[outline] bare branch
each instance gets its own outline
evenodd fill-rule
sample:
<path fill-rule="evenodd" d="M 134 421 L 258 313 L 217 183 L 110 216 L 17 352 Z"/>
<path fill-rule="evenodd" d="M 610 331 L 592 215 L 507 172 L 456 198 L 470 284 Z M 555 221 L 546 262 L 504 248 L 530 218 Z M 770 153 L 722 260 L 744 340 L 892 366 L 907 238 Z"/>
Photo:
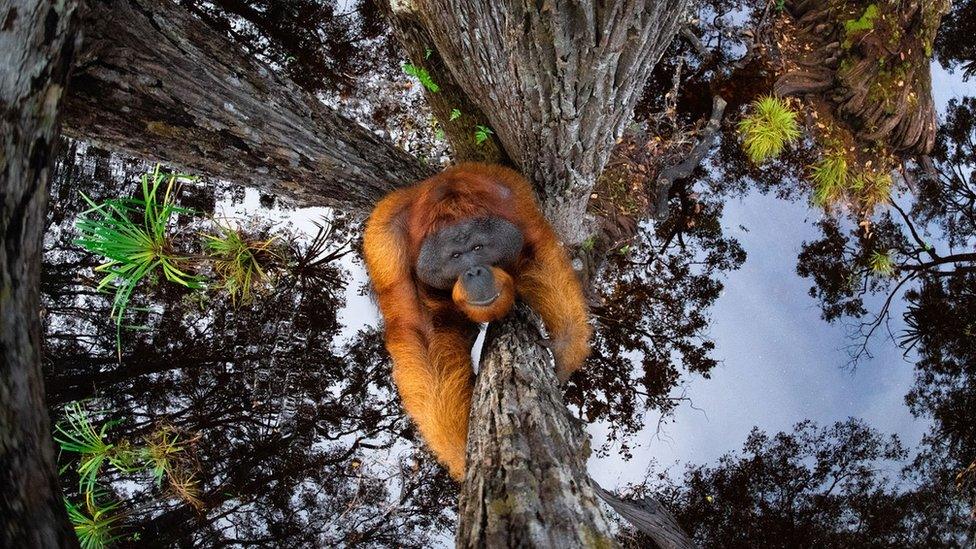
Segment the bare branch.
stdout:
<path fill-rule="evenodd" d="M 668 194 L 674 182 L 689 177 L 700 164 L 710 150 L 717 135 L 721 128 L 722 120 L 727 103 L 721 96 L 717 95 L 713 97 L 713 106 L 711 115 L 698 143 L 684 161 L 677 165 L 664 170 L 660 174 L 656 183 L 655 191 L 657 199 L 657 205 L 655 217 L 660 220 L 666 219 L 668 215 Z"/>
<path fill-rule="evenodd" d="M 592 485 L 597 494 L 612 508 L 641 532 L 650 536 L 660 549 L 692 549 L 696 547 L 692 540 L 679 525 L 676 518 L 658 501 L 650 497 L 645 497 L 642 502 L 632 501 L 626 501 L 609 492 L 593 480 Z"/>

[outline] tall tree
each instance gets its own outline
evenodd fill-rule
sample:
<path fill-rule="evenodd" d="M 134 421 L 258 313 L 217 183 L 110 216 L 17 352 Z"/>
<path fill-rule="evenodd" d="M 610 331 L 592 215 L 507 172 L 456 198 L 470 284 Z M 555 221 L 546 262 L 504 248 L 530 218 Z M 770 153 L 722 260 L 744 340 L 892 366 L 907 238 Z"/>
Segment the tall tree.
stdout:
<path fill-rule="evenodd" d="M 191 171 L 259 187 L 303 205 L 325 205 L 365 214 L 379 198 L 396 187 L 430 175 L 431 169 L 324 104 L 320 99 L 245 52 L 179 6 L 169 1 L 137 0 L 95 0 L 87 4 L 86 45 L 79 57 L 65 111 L 65 130 L 68 135 L 94 141 L 106 147 L 151 160 L 161 160 Z"/>
<path fill-rule="evenodd" d="M 396 14 L 417 19 L 433 40 L 437 53 L 470 100 L 484 113 L 510 159 L 537 186 L 544 211 L 561 238 L 568 244 L 581 244 L 587 233 L 586 212 L 590 194 L 653 68 L 675 34 L 686 0 L 622 0 L 605 7 L 569 1 L 541 4 L 516 0 L 492 3 L 434 0 L 391 3 Z M 471 416 L 468 468 L 457 540 L 459 546 L 547 545 L 570 547 L 609 541 L 607 522 L 594 504 L 596 496 L 586 479 L 582 457 L 569 459 L 582 439 L 576 424 L 533 419 L 563 417 L 563 403 L 557 391 L 547 398 L 555 378 L 539 375 L 545 369 L 528 367 L 523 357 L 535 357 L 551 369 L 551 360 L 528 335 L 538 331 L 530 315 L 522 315 L 517 322 L 505 322 L 487 344 L 485 364 L 476 384 Z M 545 497 L 518 497 L 506 479 L 520 479 L 531 485 L 546 486 Z M 501 431 L 519 442 L 503 449 L 484 441 Z M 540 431 L 532 436 L 518 436 L 504 425 L 531 425 Z M 543 398 L 516 398 L 522 386 L 537 387 L 529 393 Z M 552 538 L 539 538 L 539 525 L 552 529 Z M 497 404 L 518 401 L 518 408 Z"/>
<path fill-rule="evenodd" d="M 69 547 L 78 545 L 67 519 L 58 484 L 41 372 L 41 342 L 39 296 L 40 262 L 48 181 L 59 136 L 59 107 L 67 85 L 71 63 L 82 39 L 77 27 L 78 1 L 6 1 L 0 2 L 0 98 L 3 115 L 0 125 L 0 238 L 3 244 L 0 248 L 0 492 L 0 547 Z"/>

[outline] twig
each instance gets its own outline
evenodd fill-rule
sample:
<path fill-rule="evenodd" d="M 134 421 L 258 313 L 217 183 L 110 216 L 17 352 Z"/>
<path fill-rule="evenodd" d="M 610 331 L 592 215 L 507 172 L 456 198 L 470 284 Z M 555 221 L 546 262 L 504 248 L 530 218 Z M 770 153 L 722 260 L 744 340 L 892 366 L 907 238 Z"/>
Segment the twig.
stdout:
<path fill-rule="evenodd" d="M 703 64 L 708 64 L 712 57 L 711 53 L 704 45 L 697 35 L 694 34 L 688 25 L 681 26 L 680 35 L 687 41 L 694 51 L 698 54 L 701 59 Z"/>
<path fill-rule="evenodd" d="M 680 57 L 673 76 L 672 84 L 672 88 L 664 97 L 665 115 L 672 126 L 676 126 L 677 110 L 678 97 L 679 97 L 682 72 L 684 64 L 684 58 Z"/>

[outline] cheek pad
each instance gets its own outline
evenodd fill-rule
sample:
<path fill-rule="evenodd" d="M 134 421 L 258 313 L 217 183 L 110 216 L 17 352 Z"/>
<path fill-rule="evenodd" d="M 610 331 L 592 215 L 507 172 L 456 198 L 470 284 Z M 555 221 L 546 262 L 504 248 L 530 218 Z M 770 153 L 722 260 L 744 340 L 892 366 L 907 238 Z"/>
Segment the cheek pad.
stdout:
<path fill-rule="evenodd" d="M 453 285 L 459 273 L 451 272 L 440 258 L 438 252 L 441 245 L 438 235 L 433 235 L 424 241 L 419 254 L 416 266 L 417 277 L 426 284 L 439 289 L 450 289 Z"/>
<path fill-rule="evenodd" d="M 491 228 L 491 240 L 492 242 L 488 256 L 492 265 L 496 265 L 512 263 L 517 259 L 523 247 L 524 241 L 521 231 L 515 226 L 507 221 L 499 219 L 494 219 Z"/>

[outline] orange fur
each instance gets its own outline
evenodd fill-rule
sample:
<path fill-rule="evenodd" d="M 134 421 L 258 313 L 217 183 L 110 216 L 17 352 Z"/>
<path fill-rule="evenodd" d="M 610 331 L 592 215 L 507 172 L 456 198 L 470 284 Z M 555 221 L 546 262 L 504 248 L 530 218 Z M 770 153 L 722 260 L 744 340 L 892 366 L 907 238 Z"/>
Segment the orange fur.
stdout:
<path fill-rule="evenodd" d="M 376 205 L 364 232 L 364 257 L 385 322 L 386 346 L 393 359 L 393 376 L 406 410 L 433 451 L 455 479 L 463 478 L 469 413 L 473 381 L 470 352 L 479 322 L 497 320 L 509 312 L 517 294 L 541 315 L 548 330 L 560 380 L 566 380 L 588 357 L 590 330 L 583 292 L 566 252 L 538 208 L 535 196 L 528 182 L 513 170 L 494 165 L 470 163 L 457 165 L 414 186 L 391 193 Z M 501 295 L 492 305 L 475 308 L 466 303 L 463 287 L 457 283 L 450 295 L 425 287 L 415 276 L 414 267 L 423 239 L 437 231 L 467 218 L 499 215 L 521 229 L 524 239 L 523 252 L 514 265 L 491 268 Z"/>

